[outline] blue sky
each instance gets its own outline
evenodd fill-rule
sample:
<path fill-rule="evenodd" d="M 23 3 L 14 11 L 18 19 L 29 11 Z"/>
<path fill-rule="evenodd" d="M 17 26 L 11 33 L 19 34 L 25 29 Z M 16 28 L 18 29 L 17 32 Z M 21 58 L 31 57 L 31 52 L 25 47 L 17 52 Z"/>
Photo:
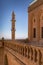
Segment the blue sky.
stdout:
<path fill-rule="evenodd" d="M 14 11 L 14 12 L 16 16 L 15 15 L 16 21 L 16 25 L 15 23 L 16 27 L 15 37 L 16 39 L 27 38 L 28 36 L 28 10 L 29 4 L 34 0 L 0 0 L 0 38 L 4 37 L 6 39 L 11 39 L 11 21 L 12 17 L 11 14 L 12 16 L 12 11 Z"/>

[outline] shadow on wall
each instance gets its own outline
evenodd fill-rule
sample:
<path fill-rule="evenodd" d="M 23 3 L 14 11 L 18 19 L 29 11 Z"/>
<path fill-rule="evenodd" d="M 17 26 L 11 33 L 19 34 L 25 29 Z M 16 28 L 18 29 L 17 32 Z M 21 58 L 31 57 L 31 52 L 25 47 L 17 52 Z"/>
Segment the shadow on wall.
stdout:
<path fill-rule="evenodd" d="M 4 65 L 8 65 L 8 59 L 6 54 L 5 57 Z"/>

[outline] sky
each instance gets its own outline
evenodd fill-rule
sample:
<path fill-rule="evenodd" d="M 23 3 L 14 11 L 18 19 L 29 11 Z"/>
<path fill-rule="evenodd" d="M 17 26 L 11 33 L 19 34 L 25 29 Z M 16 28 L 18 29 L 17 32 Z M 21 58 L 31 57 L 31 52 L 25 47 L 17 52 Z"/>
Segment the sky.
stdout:
<path fill-rule="evenodd" d="M 16 29 L 15 34 L 15 38 L 18 39 L 27 38 L 28 36 L 28 10 L 29 4 L 34 0 L 0 0 L 0 38 L 4 37 L 6 39 L 11 39 L 11 24 L 12 14 L 13 10 L 15 14 L 15 21 L 16 19 L 15 27 Z"/>

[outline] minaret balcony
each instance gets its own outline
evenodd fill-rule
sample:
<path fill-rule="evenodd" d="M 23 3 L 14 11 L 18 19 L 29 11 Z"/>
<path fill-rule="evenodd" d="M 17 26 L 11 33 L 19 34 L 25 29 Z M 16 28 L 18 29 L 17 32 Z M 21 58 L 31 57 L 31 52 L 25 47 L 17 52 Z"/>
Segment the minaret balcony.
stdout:
<path fill-rule="evenodd" d="M 16 29 L 11 29 L 11 31 L 16 31 Z"/>
<path fill-rule="evenodd" d="M 16 22 L 16 20 L 14 19 L 12 19 L 11 22 L 13 21 Z"/>

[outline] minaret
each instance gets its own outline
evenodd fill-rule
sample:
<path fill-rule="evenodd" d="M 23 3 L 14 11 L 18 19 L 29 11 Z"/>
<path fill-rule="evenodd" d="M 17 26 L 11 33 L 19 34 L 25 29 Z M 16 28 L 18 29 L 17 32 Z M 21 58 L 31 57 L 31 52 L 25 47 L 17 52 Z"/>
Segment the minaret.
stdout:
<path fill-rule="evenodd" d="M 12 21 L 11 19 L 12 23 L 12 31 L 11 29 L 12 35 L 12 40 L 15 40 L 15 15 L 13 10 L 12 15 Z"/>

